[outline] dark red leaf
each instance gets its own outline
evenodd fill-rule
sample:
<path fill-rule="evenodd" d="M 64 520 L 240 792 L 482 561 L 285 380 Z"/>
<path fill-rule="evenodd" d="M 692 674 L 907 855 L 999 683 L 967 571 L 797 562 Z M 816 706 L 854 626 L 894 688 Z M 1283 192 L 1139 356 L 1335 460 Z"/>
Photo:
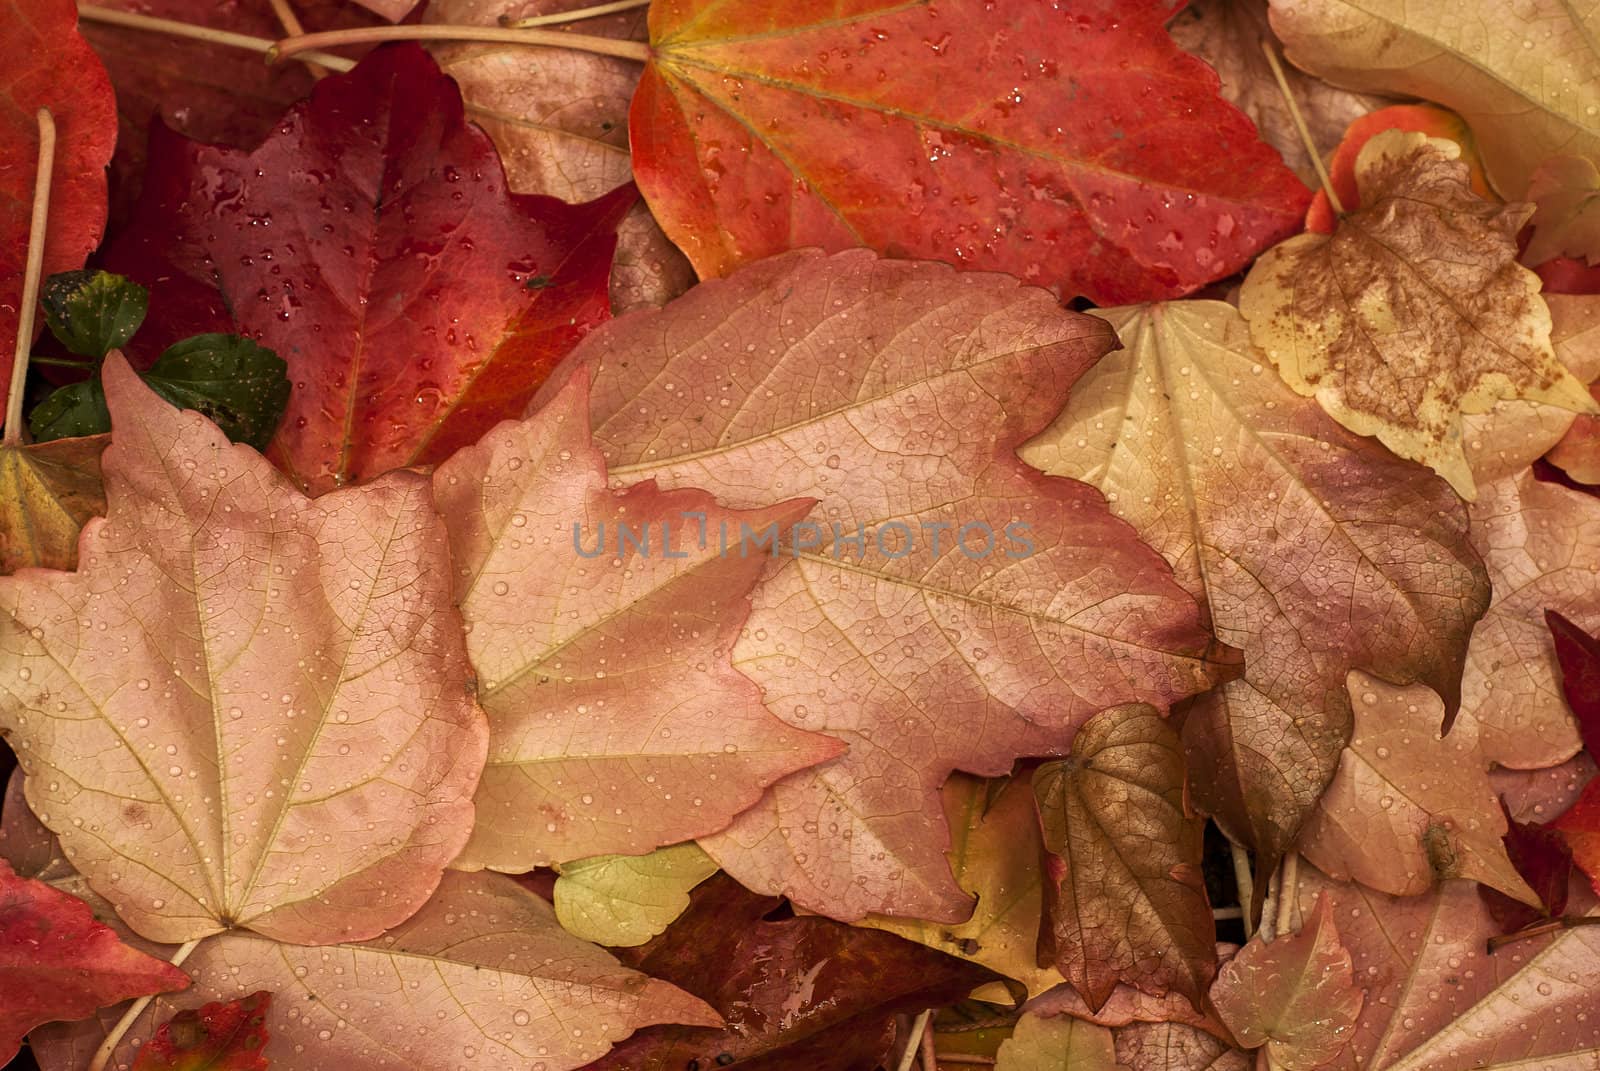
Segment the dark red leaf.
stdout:
<path fill-rule="evenodd" d="M 1517 822 L 1502 798 L 1501 803 L 1509 827 L 1504 839 L 1507 854 L 1517 871 L 1538 895 L 1545 910 L 1540 911 L 1482 884 L 1477 889 L 1502 933 L 1514 933 L 1542 919 L 1561 915 L 1566 909 L 1569 883 L 1573 868 L 1572 852 L 1563 834 L 1546 824 Z"/>
<path fill-rule="evenodd" d="M 631 966 L 675 984 L 714 1005 L 728 1023 L 726 1030 L 669 1026 L 644 1029 L 589 1067 L 589 1071 L 674 1071 L 697 1067 L 707 1071 L 729 1064 L 766 1071 L 873 1071 L 887 1058 L 895 1036 L 893 1015 L 954 1002 L 978 985 L 1000 978 L 989 970 L 880 931 L 846 926 L 818 916 L 765 919 L 782 901 L 748 892 L 724 875 L 716 875 L 691 893 L 691 907 L 666 932 L 639 948 L 617 953 Z"/>
<path fill-rule="evenodd" d="M 1548 609 L 1544 617 L 1551 632 L 1561 673 L 1562 688 L 1568 703 L 1577 719 L 1584 747 L 1592 757 L 1600 761 L 1600 637 L 1591 635 L 1558 612 Z"/>
<path fill-rule="evenodd" d="M 26 1032 L 46 1022 L 87 1018 L 100 1008 L 129 998 L 187 988 L 191 981 L 182 971 L 123 944 L 114 931 L 96 920 L 86 903 L 36 880 L 17 876 L 7 862 L 0 858 L 0 1067 L 16 1053 Z"/>
<path fill-rule="evenodd" d="M 250 996 L 226 1003 L 218 1002 L 179 1012 L 159 1029 L 140 1051 L 132 1071 L 265 1071 L 270 1067 L 262 1052 L 269 1038 L 265 1022 L 272 998 L 271 992 L 259 991 Z"/>
<path fill-rule="evenodd" d="M 1600 895 L 1600 777 L 1589 782 L 1580 797 L 1550 825 L 1564 836 L 1571 850 L 1573 861 L 1585 874 L 1598 895 Z"/>
<path fill-rule="evenodd" d="M 607 288 L 616 224 L 637 197 L 627 186 L 585 205 L 507 193 L 500 159 L 489 137 L 464 121 L 459 91 L 419 47 L 405 45 L 377 50 L 347 75 L 327 78 L 252 152 L 197 144 L 158 126 L 151 137 L 151 165 L 136 221 L 106 254 L 107 265 L 151 287 L 151 315 L 136 343 L 140 363 L 178 338 L 209 329 L 245 334 L 274 349 L 287 363 L 294 394 L 268 454 L 301 485 L 315 494 L 395 468 L 438 461 L 523 407 L 557 361 L 592 327 L 608 317 Z"/>

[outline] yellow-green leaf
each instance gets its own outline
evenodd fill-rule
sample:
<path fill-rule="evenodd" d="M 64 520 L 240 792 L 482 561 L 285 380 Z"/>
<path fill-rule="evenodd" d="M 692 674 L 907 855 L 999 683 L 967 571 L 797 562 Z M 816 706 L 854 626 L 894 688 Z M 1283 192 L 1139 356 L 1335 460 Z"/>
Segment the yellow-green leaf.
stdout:
<path fill-rule="evenodd" d="M 554 906 L 558 920 L 568 932 L 601 945 L 624 948 L 642 944 L 666 929 L 689 905 L 689 891 L 717 871 L 717 865 L 693 842 L 661 848 L 642 856 L 604 855 L 563 864 L 554 887 Z"/>

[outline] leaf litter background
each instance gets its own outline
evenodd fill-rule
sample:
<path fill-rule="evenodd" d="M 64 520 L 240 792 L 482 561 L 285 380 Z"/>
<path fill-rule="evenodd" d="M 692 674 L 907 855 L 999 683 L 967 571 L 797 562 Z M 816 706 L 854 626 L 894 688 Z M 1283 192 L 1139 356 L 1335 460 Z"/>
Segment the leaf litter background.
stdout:
<path fill-rule="evenodd" d="M 7 570 L 0 584 L 0 733 L 16 756 L 0 834 L 0 1054 L 26 1041 L 42 1068 L 83 1068 L 131 995 L 156 992 L 110 1058 L 118 1067 L 892 1067 L 921 1034 L 911 1017 L 938 1008 L 924 1052 L 1017 1069 L 1590 1067 L 1600 1060 L 1600 928 L 1587 926 L 1600 880 L 1600 502 L 1597 495 L 1600 209 L 1600 18 L 1564 7 L 1286 0 L 1167 4 L 1014 1 L 772 6 L 671 0 L 573 23 L 575 32 L 649 43 L 648 63 L 526 43 L 387 45 L 336 76 L 84 18 L 61 0 L 8 0 L 0 238 L 14 332 L 40 104 L 61 124 L 46 271 L 104 265 L 151 288 L 146 325 L 103 369 L 112 436 L 0 449 Z M 286 361 L 292 401 L 264 457 L 168 406 L 131 373 L 200 331 L 243 333 Z M 489 26 L 564 5 L 440 0 L 424 7 L 309 0 L 294 7 L 310 30 L 406 21 Z M 137 11 L 271 39 L 284 32 L 268 3 L 161 0 Z M 716 556 L 682 515 L 790 532 L 776 555 Z M 1275 45 L 1341 203 L 1325 198 L 1258 43 Z M 571 527 L 651 526 L 657 553 L 573 554 Z M 1027 525 L 1032 555 L 968 554 L 962 524 Z M 66 945 L 73 985 L 36 980 Z"/>

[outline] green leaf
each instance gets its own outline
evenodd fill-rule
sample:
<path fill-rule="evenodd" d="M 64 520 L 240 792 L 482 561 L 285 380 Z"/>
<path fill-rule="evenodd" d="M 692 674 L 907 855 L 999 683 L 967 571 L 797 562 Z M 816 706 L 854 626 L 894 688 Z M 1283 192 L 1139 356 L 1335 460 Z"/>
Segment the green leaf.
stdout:
<path fill-rule="evenodd" d="M 74 354 L 100 359 L 111 350 L 125 345 L 143 322 L 148 308 L 148 290 L 123 276 L 101 271 L 80 270 L 55 274 L 49 277 L 42 289 L 41 298 L 48 326 L 57 339 Z"/>
<path fill-rule="evenodd" d="M 97 374 L 91 379 L 59 388 L 33 409 L 29 417 L 29 429 L 36 442 L 99 434 L 110 430 L 110 420 L 100 380 Z"/>
<path fill-rule="evenodd" d="M 616 947 L 630 947 L 643 944 L 661 932 L 689 907 L 689 891 L 716 872 L 718 867 L 696 844 L 690 842 L 659 849 L 643 856 L 604 855 L 563 864 L 554 888 L 554 907 L 560 924 L 570 933 L 596 943 Z"/>
<path fill-rule="evenodd" d="M 197 410 L 217 424 L 231 440 L 264 450 L 285 410 L 290 392 L 285 363 L 272 351 L 238 335 L 201 334 L 171 345 L 142 377 L 163 398 L 181 408 Z"/>

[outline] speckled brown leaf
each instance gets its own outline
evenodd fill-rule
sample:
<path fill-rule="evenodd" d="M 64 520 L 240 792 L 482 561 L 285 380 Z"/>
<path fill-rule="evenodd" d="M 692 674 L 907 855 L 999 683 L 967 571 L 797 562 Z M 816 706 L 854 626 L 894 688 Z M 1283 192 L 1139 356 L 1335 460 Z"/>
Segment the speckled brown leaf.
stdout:
<path fill-rule="evenodd" d="M 67 855 L 139 934 L 178 943 L 239 926 L 305 943 L 372 937 L 421 907 L 468 836 L 488 730 L 473 697 L 460 617 L 451 604 L 445 530 L 421 476 L 400 471 L 362 488 L 308 500 L 254 450 L 233 444 L 199 413 L 176 411 L 143 384 L 120 356 L 112 355 L 103 368 L 114 441 L 103 456 L 109 515 L 86 526 L 78 573 L 31 571 L 0 579 L 0 725 L 17 750 L 33 812 L 61 836 Z"/>
<path fill-rule="evenodd" d="M 1122 1027 L 1137 1023 L 1178 1023 L 1193 1027 L 1231 1044 L 1233 1037 L 1208 1003 L 1201 1009 L 1195 1008 L 1186 997 L 1174 991 L 1159 996 L 1145 993 L 1126 983 L 1117 983 L 1105 1004 L 1094 1010 L 1071 985 L 1065 983 L 1028 1002 L 1027 1008 L 1044 1016 L 1066 1015 L 1109 1027 Z M 1218 963 L 1223 964 L 1238 951 L 1238 946 L 1219 942 L 1216 947 Z"/>
<path fill-rule="evenodd" d="M 1253 120 L 1263 140 L 1275 148 L 1302 180 L 1315 189 L 1319 181 L 1302 138 L 1295 127 L 1288 106 L 1262 50 L 1262 42 L 1274 39 L 1268 23 L 1268 0 L 1193 0 L 1175 16 L 1167 28 L 1180 47 L 1207 62 L 1221 77 L 1221 94 Z M 1285 64 L 1291 92 L 1306 121 L 1314 143 L 1325 151 L 1338 143 L 1351 121 L 1389 102 L 1383 97 L 1347 91 Z"/>
<path fill-rule="evenodd" d="M 1600 1064 L 1600 1014 L 1596 1014 L 1595 993 L 1600 984 L 1600 927 L 1574 928 L 1551 937 L 1520 941 L 1489 955 L 1484 943 L 1496 930 L 1471 881 L 1449 881 L 1422 897 L 1394 898 L 1353 885 L 1334 883 L 1309 867 L 1302 867 L 1297 909 L 1301 918 L 1309 915 L 1319 894 L 1326 891 L 1332 916 L 1351 958 L 1356 982 L 1367 994 L 1350 1043 L 1328 1067 L 1332 1071 L 1531 1071 L 1535 1069 L 1582 1071 Z"/>
<path fill-rule="evenodd" d="M 712 1009 L 680 989 L 621 966 L 610 954 L 562 931 L 549 905 L 505 875 L 449 873 L 423 910 L 390 932 L 366 942 L 312 947 L 281 943 L 239 930 L 205 939 L 183 965 L 195 984 L 181 995 L 157 998 L 139 1015 L 111 1057 L 110 1068 L 132 1065 L 136 1047 L 177 1011 L 208 1001 L 233 1000 L 259 989 L 275 992 L 270 1055 L 273 1071 L 566 1071 L 586 1065 L 638 1028 L 667 1021 L 713 1027 L 721 1021 Z M 93 1020 L 44 1028 L 29 1038 L 43 1071 L 81 1071 L 121 1009 Z M 141 945 L 156 956 L 171 956 L 173 947 Z"/>
<path fill-rule="evenodd" d="M 490 726 L 489 758 L 477 794 L 477 822 L 456 867 L 513 872 L 600 854 L 637 854 L 723 829 L 773 781 L 842 752 L 837 740 L 791 728 L 762 706 L 759 689 L 727 661 L 764 558 L 720 553 L 716 539 L 699 538 L 696 516 L 714 533 L 723 525 L 792 525 L 812 507 L 806 499 L 750 512 L 724 510 L 703 491 L 661 491 L 647 482 L 615 494 L 607 488 L 605 464 L 589 441 L 587 376 L 581 371 L 530 418 L 503 423 L 436 469 L 433 497 L 448 527 L 457 601 L 467 628 L 467 649 Z M 624 545 L 623 525 L 644 541 Z"/>
<path fill-rule="evenodd" d="M 1504 815 L 1487 775 L 1489 762 L 1480 749 L 1476 722 L 1464 721 L 1440 738 L 1444 704 L 1425 684 L 1401 688 L 1355 670 L 1347 678 L 1356 724 L 1337 773 L 1304 827 L 1297 845 L 1302 854 L 1329 875 L 1396 895 L 1418 895 L 1445 877 L 1477 880 L 1531 904 L 1538 900 L 1507 857 L 1502 838 L 1507 830 Z"/>
<path fill-rule="evenodd" d="M 1075 736 L 1070 758 L 1041 766 L 1033 777 L 1044 837 L 1044 910 L 1039 943 L 1040 962 L 1052 962 L 1095 1010 L 1104 1005 L 1118 979 L 1153 994 L 1176 990 L 1198 1007 L 1216 969 L 1215 929 L 1200 870 L 1204 820 L 1185 813 L 1185 762 L 1177 731 L 1149 707 L 1127 706 L 1105 711 L 1089 721 Z"/>
<path fill-rule="evenodd" d="M 105 512 L 105 494 L 100 472 L 100 456 L 110 437 L 99 435 L 26 445 L 0 445 L 0 573 L 10 573 L 26 566 L 69 570 L 76 566 L 78 534 L 87 519 Z"/>
<path fill-rule="evenodd" d="M 1115 1049 L 1118 1060 L 1131 1071 L 1250 1071 L 1255 1065 L 1252 1056 L 1211 1035 L 1179 1023 L 1135 1023 L 1115 1031 Z"/>
<path fill-rule="evenodd" d="M 1018 777 L 1001 784 L 956 773 L 943 785 L 942 798 L 953 841 L 946 855 L 958 885 L 977 900 L 970 919 L 954 924 L 871 914 L 859 924 L 885 930 L 954 956 L 969 959 L 1023 983 L 1031 994 L 1041 994 L 1062 982 L 1061 975 L 1051 967 L 1040 967 L 1036 951 L 1041 913 L 1040 856 L 1042 845 L 1031 787 L 1027 777 Z"/>
<path fill-rule="evenodd" d="M 1462 683 L 1461 724 L 1475 723 L 1484 756 L 1505 766 L 1529 769 L 1554 765 L 1572 756 L 1580 746 L 1576 724 L 1561 692 L 1554 649 L 1543 614 L 1554 609 L 1588 631 L 1600 630 L 1600 499 L 1556 484 L 1542 482 L 1527 472 L 1486 484 L 1472 510 L 1471 538 L 1489 569 L 1495 599 L 1473 633 Z"/>
<path fill-rule="evenodd" d="M 1069 1017 L 1045 1018 L 1026 1012 L 1015 1026 L 1011 1037 L 1001 1044 L 996 1055 L 995 1071 L 1128 1071 L 1117 1062 L 1112 1031 L 1104 1027 Z"/>
<path fill-rule="evenodd" d="M 1315 397 L 1339 422 L 1439 471 L 1466 498 L 1474 497 L 1476 485 L 1464 454 L 1461 413 L 1487 411 L 1498 398 L 1523 398 L 1585 412 L 1600 411 L 1581 383 L 1556 360 L 1550 342 L 1550 313 L 1539 296 L 1539 279 L 1516 262 L 1516 235 L 1532 211 L 1528 205 L 1489 203 L 1471 192 L 1457 143 L 1400 131 L 1385 131 L 1368 141 L 1355 163 L 1362 208 L 1343 217 L 1332 236 L 1304 234 L 1275 247 L 1259 258 L 1244 282 L 1239 304 L 1256 341 L 1296 392 Z"/>
<path fill-rule="evenodd" d="M 638 62 L 581 51 L 528 45 L 439 43 L 431 49 L 443 70 L 458 81 L 469 117 L 490 135 L 501 154 L 510 188 L 515 192 L 551 195 L 572 202 L 592 200 L 632 179 L 627 140 L 628 109 L 642 70 Z M 689 262 L 668 240 L 642 202 L 621 221 L 611 277 L 611 297 L 614 314 L 663 305 L 695 282 Z M 423 15 L 424 24 L 497 26 L 502 16 L 514 19 L 558 13 L 593 5 L 587 0 L 432 0 Z M 561 24 L 546 28 L 642 42 L 647 39 L 645 7 Z"/>
<path fill-rule="evenodd" d="M 1121 702 L 1143 701 L 1164 707 L 1231 674 L 1230 652 L 1217 649 L 1164 563 L 1108 512 L 1092 487 L 1038 475 L 1015 458 L 1015 447 L 1054 416 L 1074 379 L 1114 341 L 1105 324 L 1061 309 L 1048 293 L 1002 277 L 851 252 L 826 257 L 804 252 L 773 258 L 692 290 L 664 311 L 625 317 L 574 354 L 575 363 L 594 367 L 594 435 L 617 481 L 657 480 L 664 488 L 701 487 L 732 507 L 756 507 L 790 496 L 815 497 L 814 529 L 794 532 L 758 589 L 733 661 L 763 688 L 768 705 L 789 724 L 845 739 L 847 755 L 779 782 L 758 805 L 702 846 L 747 887 L 791 896 L 809 909 L 852 921 L 874 911 L 957 923 L 972 906 L 950 875 L 938 789 L 952 768 L 987 775 L 1006 773 L 1017 756 L 1048 754 L 1094 712 Z"/>
<path fill-rule="evenodd" d="M 1220 972 L 1209 996 L 1243 1047 L 1253 1049 L 1265 1046 L 1271 1062 L 1285 1071 L 1313 1071 L 1331 1062 L 1350 1040 L 1353 1026 L 1363 1004 L 1363 994 L 1353 981 L 1350 955 L 1343 946 L 1326 899 L 1321 898 L 1300 930 L 1267 943 L 1255 935 Z"/>
<path fill-rule="evenodd" d="M 1293 63 L 1338 85 L 1364 91 L 1419 97 L 1443 104 L 1462 115 L 1471 127 L 1495 187 L 1506 197 L 1521 196 L 1535 167 L 1556 153 L 1600 153 L 1600 70 L 1596 53 L 1600 32 L 1600 7 L 1565 0 L 1520 0 L 1514 3 L 1462 3 L 1457 0 L 1272 0 L 1271 23 Z"/>
<path fill-rule="evenodd" d="M 1102 312 L 1117 327 L 1126 348 L 1102 359 L 1074 388 L 1072 400 L 1049 431 L 1024 447 L 1023 456 L 1048 472 L 1089 480 L 1173 564 L 1179 580 L 1207 606 L 1219 638 L 1246 651 L 1246 675 L 1197 700 L 1185 724 L 1195 798 L 1235 839 L 1252 846 L 1271 869 L 1336 769 L 1351 726 L 1344 674 L 1358 666 L 1396 680 L 1418 680 L 1453 696 L 1471 626 L 1488 602 L 1487 577 L 1466 536 L 1466 510 L 1443 481 L 1344 429 L 1282 383 L 1252 346 L 1237 310 L 1217 302 L 1186 302 Z"/>
<path fill-rule="evenodd" d="M 1561 256 L 1584 260 L 1590 264 L 1600 263 L 1600 173 L 1592 159 L 1575 156 L 1558 156 L 1543 162 L 1530 179 L 1525 198 L 1536 206 L 1531 220 L 1533 233 L 1523 253 L 1524 262 L 1533 266 Z"/>

